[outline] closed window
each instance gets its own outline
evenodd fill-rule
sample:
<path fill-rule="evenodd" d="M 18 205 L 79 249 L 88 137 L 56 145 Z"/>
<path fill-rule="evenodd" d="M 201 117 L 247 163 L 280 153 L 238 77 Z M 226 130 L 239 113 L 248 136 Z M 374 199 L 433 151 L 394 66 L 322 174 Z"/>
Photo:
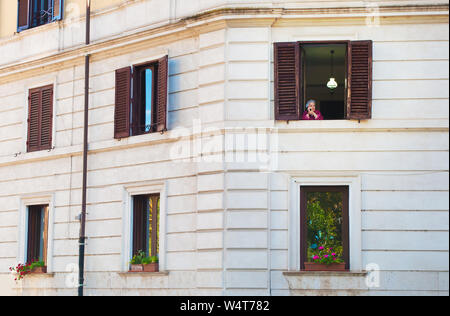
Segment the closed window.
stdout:
<path fill-rule="evenodd" d="M 27 151 L 31 152 L 43 150 L 48 150 L 52 148 L 52 135 L 53 113 L 53 85 L 42 87 L 29 90 L 28 105 L 28 122 L 27 145 Z"/>
<path fill-rule="evenodd" d="M 344 262 L 347 271 L 350 267 L 349 238 L 349 188 L 346 186 L 324 187 L 326 186 L 305 186 L 300 188 L 300 199 L 301 203 L 300 208 L 300 223 L 301 227 L 300 231 L 301 269 L 305 269 L 305 263 L 318 261 L 316 260 L 325 255 L 332 259 L 336 258 L 336 262 Z"/>
<path fill-rule="evenodd" d="M 26 253 L 27 255 L 26 262 L 30 263 L 34 261 L 40 261 L 46 263 L 47 259 L 47 251 L 48 229 L 48 205 L 38 205 L 34 206 L 28 206 L 27 237 L 27 242 Z"/>
<path fill-rule="evenodd" d="M 60 20 L 62 19 L 63 9 L 63 0 L 18 0 L 18 32 L 31 28 L 50 23 L 53 21 Z"/>
<path fill-rule="evenodd" d="M 316 115 L 309 114 L 306 107 L 309 101 L 315 105 L 315 112 L 320 118 L 325 120 L 352 119 L 362 120 L 371 118 L 372 110 L 372 41 L 333 41 L 329 42 L 301 42 L 275 43 L 274 47 L 275 91 L 275 120 L 288 120 L 317 119 Z"/>
<path fill-rule="evenodd" d="M 136 135 L 158 132 L 163 132 L 167 130 L 167 109 L 168 87 L 167 83 L 168 79 L 168 57 L 166 56 L 158 60 L 143 64 L 116 70 L 115 112 L 114 138 L 118 139 Z"/>
<path fill-rule="evenodd" d="M 133 197 L 133 219 L 132 246 L 133 244 L 132 252 L 133 256 L 139 254 L 140 251 L 144 252 L 146 256 L 153 257 L 159 257 L 159 237 L 160 207 L 160 194 L 153 194 L 151 195 L 138 195 Z"/>

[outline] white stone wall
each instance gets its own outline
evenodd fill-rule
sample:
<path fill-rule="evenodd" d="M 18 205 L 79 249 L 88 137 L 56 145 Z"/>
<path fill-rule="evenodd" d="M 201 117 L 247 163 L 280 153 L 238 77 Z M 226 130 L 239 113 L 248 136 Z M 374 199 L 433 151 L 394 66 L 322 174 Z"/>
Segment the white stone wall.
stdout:
<path fill-rule="evenodd" d="M 319 24 L 304 19 L 263 22 L 259 20 L 207 25 L 157 40 L 149 39 L 133 49 L 120 48 L 92 55 L 90 88 L 88 205 L 86 263 L 86 295 L 290 295 L 345 294 L 345 290 L 352 289 L 351 294 L 448 294 L 448 24 L 426 22 L 410 24 L 400 18 L 369 28 L 358 20 L 320 20 Z M 0 294 L 45 294 L 76 295 L 76 289 L 70 287 L 73 276 L 70 269 L 77 265 L 79 224 L 75 217 L 81 210 L 81 192 L 84 68 L 80 59 L 69 64 L 60 63 L 57 69 L 44 74 L 19 78 L 0 84 L 0 288 Z M 324 39 L 374 40 L 374 90 L 373 117 L 370 121 L 273 122 L 273 42 Z M 365 289 L 361 280 L 334 278 L 322 283 L 313 277 L 303 280 L 290 279 L 283 272 L 296 269 L 295 214 L 298 207 L 292 181 L 313 178 L 327 185 L 347 177 L 355 179 L 361 230 L 355 241 L 362 251 L 351 254 L 361 259 L 359 269 L 376 262 L 382 270 L 379 288 Z M 129 137 L 120 141 L 113 139 L 114 91 L 114 70 L 149 60 L 166 52 L 169 56 L 169 133 Z M 127 194 L 131 191 L 153 187 L 164 188 L 162 270 L 169 273 L 147 276 L 127 274 Z M 7 270 L 23 257 L 21 221 L 25 200 L 49 195 L 52 203 L 50 275 L 32 277 L 16 285 Z M 51 83 L 55 85 L 54 148 L 51 152 L 26 153 L 27 89 Z M 20 46 L 50 36 L 54 26 L 45 26 L 47 31 L 34 30 L 0 46 L 12 58 L 19 56 Z M 176 7 L 170 7 L 171 16 L 189 15 L 210 7 L 208 2 L 180 1 Z M 112 28 L 94 27 L 94 39 L 107 38 L 126 27 L 119 24 Z M 249 155 L 270 153 L 274 166 L 260 170 L 262 165 L 248 160 Z M 268 146 L 256 149 L 247 144 L 256 127 L 264 130 L 262 138 Z M 50 39 L 24 57 L 52 55 L 58 46 L 45 53 L 39 49 L 53 46 Z M 60 47 L 70 47 L 83 39 L 69 39 L 82 31 L 57 38 L 69 41 Z M 143 0 L 124 8 L 131 11 L 149 4 Z M 94 25 L 101 19 L 113 19 L 117 11 L 94 18 Z M 126 25 L 132 29 L 145 21 L 127 19 Z M 308 170 L 307 163 L 315 163 L 315 170 Z M 259 1 L 258 5 L 271 5 L 271 1 Z M 285 7 L 294 5 L 283 1 Z"/>

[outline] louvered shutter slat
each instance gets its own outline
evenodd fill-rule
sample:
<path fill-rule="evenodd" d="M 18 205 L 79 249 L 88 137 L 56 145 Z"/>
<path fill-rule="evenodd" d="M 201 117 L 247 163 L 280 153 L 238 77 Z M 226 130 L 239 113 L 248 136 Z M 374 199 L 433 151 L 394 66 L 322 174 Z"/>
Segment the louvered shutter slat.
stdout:
<path fill-rule="evenodd" d="M 275 120 L 300 120 L 300 46 L 296 43 L 276 43 L 274 47 L 275 86 Z"/>
<path fill-rule="evenodd" d="M 130 107 L 131 101 L 130 97 L 131 91 L 131 67 L 127 67 L 122 69 L 116 70 L 116 79 L 115 102 L 114 131 L 114 137 L 118 139 L 130 136 Z"/>
<path fill-rule="evenodd" d="M 158 61 L 158 67 L 157 90 L 156 110 L 157 118 L 156 120 L 157 124 L 157 131 L 162 132 L 167 130 L 167 110 L 168 88 L 168 56 L 165 56 Z"/>
<path fill-rule="evenodd" d="M 53 86 L 50 87 L 44 88 L 43 87 L 42 92 L 41 127 L 40 146 L 41 150 L 51 149 L 52 143 L 52 135 L 53 103 Z"/>
<path fill-rule="evenodd" d="M 349 119 L 370 119 L 372 115 L 372 41 L 355 41 L 350 43 L 348 52 L 349 58 L 349 83 L 347 113 Z"/>
<path fill-rule="evenodd" d="M 34 89 L 29 91 L 29 96 L 28 131 L 27 147 L 27 151 L 30 152 L 39 150 L 40 142 L 40 115 L 41 93 L 40 89 Z"/>

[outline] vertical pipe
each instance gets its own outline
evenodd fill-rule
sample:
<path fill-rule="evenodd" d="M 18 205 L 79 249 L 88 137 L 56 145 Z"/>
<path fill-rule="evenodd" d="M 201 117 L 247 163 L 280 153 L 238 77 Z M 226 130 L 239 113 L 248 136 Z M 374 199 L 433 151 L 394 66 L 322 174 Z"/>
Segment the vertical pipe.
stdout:
<path fill-rule="evenodd" d="M 85 252 L 85 244 L 86 238 L 85 234 L 87 194 L 87 169 L 88 147 L 88 127 L 89 93 L 89 69 L 90 55 L 85 55 L 85 89 L 84 94 L 85 98 L 84 103 L 84 128 L 83 151 L 83 167 L 82 200 L 82 209 L 80 221 L 79 255 L 79 275 L 78 296 L 84 296 L 84 274 Z M 90 0 L 86 0 L 86 45 L 90 45 Z"/>

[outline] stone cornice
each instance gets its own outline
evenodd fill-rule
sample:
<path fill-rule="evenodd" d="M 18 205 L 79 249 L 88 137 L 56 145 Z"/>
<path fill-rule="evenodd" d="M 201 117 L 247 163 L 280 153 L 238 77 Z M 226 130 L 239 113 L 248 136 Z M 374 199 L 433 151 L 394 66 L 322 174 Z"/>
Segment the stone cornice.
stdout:
<path fill-rule="evenodd" d="M 318 20 L 323 19 L 337 23 L 349 20 L 356 24 L 363 21 L 370 13 L 367 7 L 348 7 L 346 8 L 323 8 L 301 9 L 269 8 L 224 8 L 211 10 L 176 21 L 124 32 L 123 34 L 102 39 L 87 46 L 83 45 L 69 48 L 63 51 L 51 53 L 44 57 L 31 58 L 30 60 L 2 66 L 0 70 L 0 84 L 41 74 L 76 65 L 82 65 L 84 55 L 91 55 L 93 60 L 123 54 L 140 48 L 151 47 L 176 40 L 180 35 L 193 36 L 201 32 L 210 31 L 230 26 L 235 27 L 240 24 L 245 25 L 254 24 L 260 26 L 298 25 L 307 20 Z M 407 6 L 393 6 L 377 7 L 377 12 L 383 19 L 383 23 L 388 23 L 390 18 L 394 23 L 407 23 L 400 18 L 408 16 L 408 23 L 418 20 L 422 23 L 448 23 L 448 5 L 411 5 Z"/>

